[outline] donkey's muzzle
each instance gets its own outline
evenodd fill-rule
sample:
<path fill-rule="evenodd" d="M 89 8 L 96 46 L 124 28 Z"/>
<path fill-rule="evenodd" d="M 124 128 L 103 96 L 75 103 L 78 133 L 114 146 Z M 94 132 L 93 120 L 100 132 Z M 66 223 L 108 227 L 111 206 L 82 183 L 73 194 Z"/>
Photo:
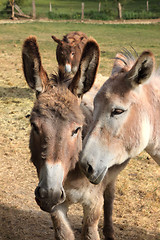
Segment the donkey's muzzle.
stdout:
<path fill-rule="evenodd" d="M 82 171 L 87 177 L 91 183 L 95 184 L 99 184 L 103 179 L 107 172 L 108 168 L 106 167 L 99 170 L 96 170 L 94 166 L 90 164 L 86 159 L 85 161 L 81 162 L 80 163 L 80 167 Z"/>
<path fill-rule="evenodd" d="M 49 189 L 49 190 L 39 186 L 35 189 L 35 199 L 37 203 L 43 211 L 45 211 L 51 213 L 55 206 L 65 201 L 66 197 L 65 193 L 63 188 L 55 191 L 53 189 Z"/>
<path fill-rule="evenodd" d="M 71 64 L 66 64 L 65 67 L 65 72 L 67 73 L 71 73 L 72 68 L 71 70 Z"/>

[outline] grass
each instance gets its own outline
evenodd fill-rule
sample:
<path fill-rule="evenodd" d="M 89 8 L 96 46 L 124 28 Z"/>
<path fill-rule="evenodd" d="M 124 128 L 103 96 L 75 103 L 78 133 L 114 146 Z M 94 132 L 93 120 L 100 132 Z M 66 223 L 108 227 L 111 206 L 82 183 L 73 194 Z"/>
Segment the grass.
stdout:
<path fill-rule="evenodd" d="M 62 15 L 64 20 L 65 16 L 72 16 L 76 13 L 77 16 L 80 20 L 81 16 L 81 5 L 82 1 L 78 0 L 77 1 L 71 0 L 58 0 L 54 1 L 46 0 L 47 1 L 42 0 L 38 0 L 37 2 L 36 0 L 36 11 L 37 17 L 48 17 L 49 9 L 49 7 L 50 1 L 52 5 L 53 15 L 58 15 L 60 19 L 61 17 Z M 94 11 L 98 11 L 98 6 L 99 2 L 97 1 L 84 1 L 85 3 L 85 11 L 86 13 L 93 10 Z M 25 14 L 33 15 L 32 14 L 32 0 L 26 0 L 22 6 L 21 7 Z M 4 8 L 4 5 L 5 1 L 3 0 L 0 6 L 0 10 L 1 12 Z"/>
<path fill-rule="evenodd" d="M 79 30 L 85 32 L 88 36 L 92 36 L 96 39 L 100 46 L 101 52 L 100 73 L 109 76 L 113 62 L 116 52 L 120 50 L 123 47 L 131 49 L 130 46 L 131 44 L 139 54 L 146 49 L 150 49 L 154 53 L 157 60 L 158 64 L 160 63 L 160 57 L 159 38 L 160 26 L 159 24 L 155 25 L 106 25 L 75 23 L 61 23 L 59 22 L 43 23 L 33 22 L 35 23 L 16 24 L 6 25 L 8 24 L 1 25 L 0 36 L 0 51 L 6 51 L 6 43 L 8 46 L 7 51 L 13 54 L 13 49 L 18 53 L 20 58 L 21 52 L 21 47 L 24 39 L 29 35 L 36 35 L 38 39 L 42 53 L 44 65 L 49 66 L 49 72 L 56 68 L 56 62 L 55 53 L 56 45 L 51 38 L 53 34 L 60 38 L 67 33 L 71 31 L 77 31 Z"/>
<path fill-rule="evenodd" d="M 37 183 L 37 178 L 35 169 L 29 161 L 30 156 L 28 146 L 30 127 L 29 121 L 25 116 L 30 113 L 35 97 L 34 93 L 28 87 L 24 79 L 22 70 L 21 51 L 24 39 L 30 35 L 36 35 L 38 39 L 43 64 L 46 70 L 50 73 L 57 68 L 55 56 L 56 45 L 52 40 L 50 36 L 53 34 L 60 38 L 69 31 L 78 30 L 85 32 L 88 36 L 92 36 L 98 41 L 101 51 L 101 59 L 99 72 L 105 76 L 110 75 L 114 57 L 117 51 L 123 47 L 129 48 L 130 44 L 140 53 L 145 49 L 150 49 L 155 55 L 157 62 L 160 62 L 159 36 L 160 28 L 160 24 L 152 25 L 108 25 L 51 22 L 50 23 L 38 22 L 30 22 L 23 24 L 0 24 L 0 31 L 0 124 L 1 128 L 0 141 L 1 146 L 0 151 L 1 158 L 0 165 L 0 180 L 1 184 L 0 205 L 0 223 L 2 227 L 0 230 L 0 235 L 3 240 L 13 239 L 26 240 L 35 239 L 33 240 L 53 239 L 53 233 L 51 221 L 48 215 L 44 212 L 40 211 L 34 200 L 34 189 Z M 116 239 L 122 240 L 160 240 L 160 214 L 159 210 L 160 202 L 160 192 L 159 183 L 160 179 L 159 168 L 144 152 L 140 156 L 132 160 L 118 178 L 114 206 L 114 226 Z M 79 206 L 71 209 L 70 216 L 72 225 L 76 230 L 76 239 L 79 240 L 81 221 L 82 223 L 82 213 Z M 102 226 L 103 222 L 101 218 L 100 225 L 100 232 L 102 236 Z"/>
<path fill-rule="evenodd" d="M 44 0 L 36 0 L 36 8 L 37 18 L 44 18 L 48 17 L 54 19 L 81 19 L 81 3 L 84 2 L 85 4 L 84 17 L 88 19 L 88 18 L 93 19 L 101 19 L 105 20 L 118 18 L 117 3 L 116 1 L 107 1 L 101 0 L 101 14 L 98 11 L 99 4 L 99 0 L 92 1 L 94 0 Z M 143 18 L 156 18 L 160 17 L 160 7 L 159 0 L 155 0 L 149 1 L 149 11 L 147 14 L 146 7 L 146 0 L 134 0 L 130 1 L 126 1 L 122 6 L 122 14 L 124 19 Z M 32 0 L 25 0 L 21 7 L 25 14 L 32 15 Z M 4 9 L 5 4 L 7 0 L 1 0 L 0 5 L 0 18 L 7 17 L 6 11 Z M 49 12 L 49 5 L 51 1 L 52 7 L 52 13 Z"/>

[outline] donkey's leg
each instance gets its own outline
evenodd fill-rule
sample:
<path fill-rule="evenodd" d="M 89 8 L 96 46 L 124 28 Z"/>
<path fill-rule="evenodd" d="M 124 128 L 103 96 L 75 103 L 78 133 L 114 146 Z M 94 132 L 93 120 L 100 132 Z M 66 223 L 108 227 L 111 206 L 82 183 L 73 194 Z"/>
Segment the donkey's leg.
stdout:
<path fill-rule="evenodd" d="M 69 221 L 67 217 L 68 206 L 65 201 L 65 203 L 62 204 L 56 207 L 53 213 L 51 213 L 51 217 L 53 224 L 55 232 L 55 239 L 58 240 L 75 240 L 74 234 L 71 228 Z"/>
<path fill-rule="evenodd" d="M 93 196 L 92 202 L 89 201 L 86 205 L 83 205 L 84 216 L 83 220 L 82 237 L 81 239 L 84 240 L 100 240 L 100 237 L 98 231 L 98 223 L 101 215 L 103 203 L 103 198 L 103 194 L 101 194 L 102 196 L 98 197 Z M 98 196 L 98 193 L 97 194 Z"/>
<path fill-rule="evenodd" d="M 115 181 L 111 181 L 107 186 L 104 193 L 104 226 L 103 231 L 105 238 L 105 240 L 114 240 L 114 234 L 112 218 L 113 205 L 114 197 L 114 189 Z"/>

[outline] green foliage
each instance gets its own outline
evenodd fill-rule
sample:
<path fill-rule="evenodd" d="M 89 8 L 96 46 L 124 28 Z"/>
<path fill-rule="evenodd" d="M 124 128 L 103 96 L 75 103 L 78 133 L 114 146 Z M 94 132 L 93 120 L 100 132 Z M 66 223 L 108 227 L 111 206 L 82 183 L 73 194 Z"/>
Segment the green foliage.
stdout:
<path fill-rule="evenodd" d="M 132 2 L 134 2 L 134 0 L 104 0 L 105 4 L 108 6 L 117 7 L 118 2 L 119 2 L 123 5 L 122 6 L 128 5 Z"/>
<path fill-rule="evenodd" d="M 89 19 L 102 20 L 114 20 L 116 18 L 115 13 L 109 10 L 107 11 L 103 11 L 99 12 L 95 11 L 90 11 L 85 13 L 85 19 Z M 81 17 L 81 13 L 77 12 L 76 12 L 73 14 L 68 14 L 52 12 L 49 12 L 48 14 L 48 18 L 51 19 L 79 19 L 80 21 Z"/>
<path fill-rule="evenodd" d="M 123 19 L 127 19 L 125 20 L 130 19 L 154 19 L 159 17 L 159 16 L 158 12 L 157 14 L 152 12 L 143 11 L 139 12 L 129 11 L 125 11 L 123 15 Z"/>
<path fill-rule="evenodd" d="M 20 6 L 22 6 L 24 4 L 25 0 L 15 0 L 15 3 Z"/>
<path fill-rule="evenodd" d="M 158 18 L 160 17 L 160 4 L 159 0 L 155 0 L 149 1 L 149 12 L 147 12 L 146 7 L 146 0 L 90 0 L 36 0 L 36 14 L 37 18 L 45 18 L 47 17 L 51 19 L 81 19 L 81 5 L 82 1 L 85 3 L 84 12 L 84 18 L 86 19 L 109 20 L 113 20 L 118 18 L 117 2 L 121 2 L 122 6 L 122 13 L 123 19 L 126 19 Z M 32 15 L 32 0 L 14 0 L 21 8 L 24 13 L 28 15 Z M 0 0 L 0 18 L 7 17 L 11 16 L 6 9 L 6 3 L 10 0 Z M 52 12 L 49 12 L 49 5 L 50 1 L 52 5 Z M 99 2 L 101 2 L 101 12 L 98 11 Z"/>
<path fill-rule="evenodd" d="M 12 1 L 9 0 L 2 0 L 2 3 L 1 1 L 0 5 L 3 5 L 10 6 L 10 2 Z M 21 6 L 25 3 L 23 2 L 26 2 L 26 0 L 16 0 L 14 1 L 15 3 L 16 4 L 20 6 Z"/>
<path fill-rule="evenodd" d="M 75 15 L 69 14 L 59 13 L 53 12 L 55 13 L 51 12 L 48 12 L 48 18 L 51 19 L 64 19 L 68 20 L 71 19 L 75 19 L 76 13 Z"/>

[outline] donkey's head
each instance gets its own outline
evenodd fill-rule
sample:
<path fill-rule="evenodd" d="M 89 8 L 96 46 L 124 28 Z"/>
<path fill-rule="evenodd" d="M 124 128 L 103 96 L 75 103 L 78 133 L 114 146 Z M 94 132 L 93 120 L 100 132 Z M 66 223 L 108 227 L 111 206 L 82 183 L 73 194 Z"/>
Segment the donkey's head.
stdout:
<path fill-rule="evenodd" d="M 114 64 L 111 77 L 106 81 L 97 94 L 94 101 L 93 123 L 84 141 L 84 148 L 81 160 L 81 163 L 83 170 L 92 183 L 98 184 L 104 177 L 108 169 L 114 165 L 122 163 L 128 159 L 134 157 L 146 148 L 150 137 L 151 127 L 148 108 L 147 105 L 150 106 L 147 102 L 149 98 L 146 81 L 150 78 L 154 64 L 154 58 L 151 52 L 145 51 L 140 55 L 136 61 L 133 58 L 130 53 L 126 51 L 126 53 L 117 55 Z"/>
<path fill-rule="evenodd" d="M 82 147 L 82 129 L 84 122 L 84 117 L 81 110 L 80 104 L 80 100 L 84 93 L 88 91 L 93 85 L 99 61 L 99 48 L 96 42 L 92 39 L 88 40 L 85 46 L 80 63 L 79 68 L 73 79 L 68 79 L 59 70 L 59 75 L 53 76 L 50 80 L 42 66 L 39 50 L 35 37 L 30 37 L 25 40 L 22 53 L 24 74 L 27 82 L 30 87 L 36 90 L 37 96 L 31 115 L 30 121 L 32 127 L 30 137 L 30 142 L 31 160 L 36 167 L 39 179 L 39 184 L 35 191 L 36 200 L 41 209 L 50 213 L 56 204 L 62 203 L 65 199 L 65 194 L 63 186 L 68 173 L 70 171 L 74 169 L 79 157 L 79 153 Z"/>
<path fill-rule="evenodd" d="M 53 36 L 52 37 L 53 40 L 58 43 L 56 51 L 56 55 L 59 67 L 60 67 L 63 72 L 67 72 L 69 73 L 71 72 L 75 74 L 77 72 L 81 56 L 84 45 L 85 44 L 87 40 L 87 36 L 84 33 L 80 32 L 71 32 L 63 37 L 63 40 L 58 39 L 57 37 Z"/>

